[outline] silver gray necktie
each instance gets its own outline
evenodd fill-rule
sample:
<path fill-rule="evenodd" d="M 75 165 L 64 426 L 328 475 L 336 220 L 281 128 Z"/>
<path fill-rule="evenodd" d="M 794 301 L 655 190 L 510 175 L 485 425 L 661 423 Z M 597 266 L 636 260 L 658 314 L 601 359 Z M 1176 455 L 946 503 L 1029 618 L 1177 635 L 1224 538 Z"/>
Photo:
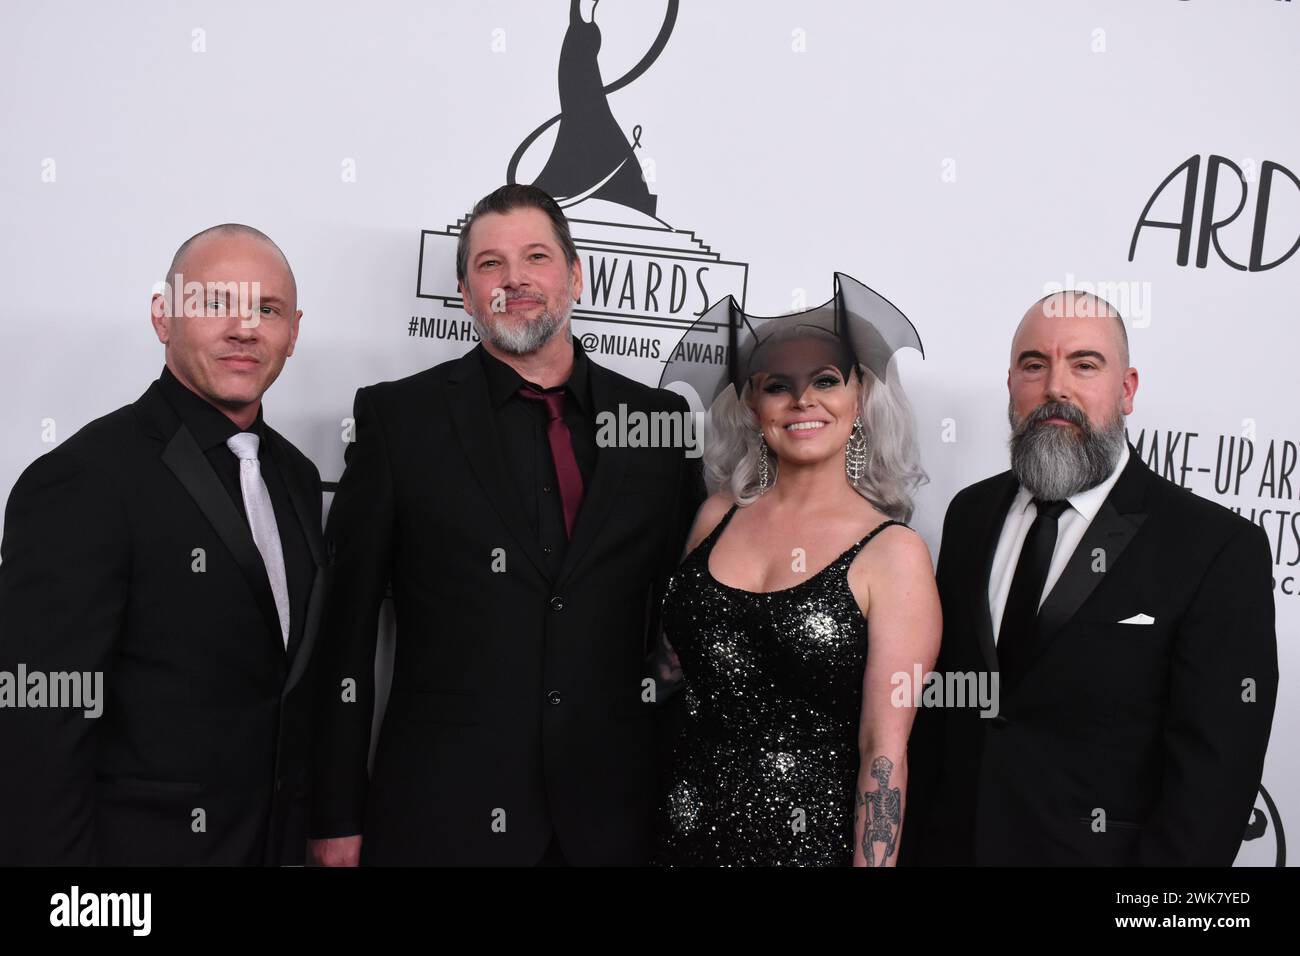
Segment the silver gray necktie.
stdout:
<path fill-rule="evenodd" d="M 258 455 L 260 438 L 256 433 L 242 432 L 231 437 L 226 444 L 240 460 L 240 484 L 247 517 L 254 541 L 263 560 L 274 597 L 285 647 L 288 641 L 290 608 L 282 547 L 274 511 L 267 487 L 261 473 Z"/>

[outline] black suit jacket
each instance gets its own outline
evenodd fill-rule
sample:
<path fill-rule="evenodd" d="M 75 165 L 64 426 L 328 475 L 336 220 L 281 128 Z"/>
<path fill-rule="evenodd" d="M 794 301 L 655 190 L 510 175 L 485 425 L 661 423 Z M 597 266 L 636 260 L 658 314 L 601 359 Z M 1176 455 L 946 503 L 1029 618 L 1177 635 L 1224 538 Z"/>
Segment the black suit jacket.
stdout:
<path fill-rule="evenodd" d="M 561 569 L 553 578 L 501 459 L 479 347 L 460 358 L 402 380 L 359 389 L 355 403 L 355 437 L 327 524 L 330 585 L 321 643 L 323 674 L 314 836 L 363 835 L 363 864 L 534 864 L 554 833 L 568 861 L 580 864 L 639 864 L 648 858 L 651 810 L 657 797 L 652 732 L 654 706 L 644 703 L 648 636 L 657 625 L 658 602 L 704 492 L 698 465 L 678 448 L 601 447 Z M 369 779 L 366 766 L 374 701 L 373 674 L 378 612 L 390 580 L 398 631 L 391 692 Z M 681 397 L 643 385 L 591 363 L 590 386 L 595 411 L 686 412 Z"/>
<path fill-rule="evenodd" d="M 279 434 L 266 427 L 261 456 L 273 456 L 313 556 L 310 594 L 291 594 L 293 625 L 286 651 L 268 578 L 245 518 L 156 381 L 138 401 L 89 424 L 27 468 L 10 494 L 0 555 L 0 670 L 103 672 L 103 714 L 88 720 L 79 709 L 0 709 L 0 864 L 277 864 L 303 861 L 309 788 L 311 690 L 307 678 L 321 600 L 321 485 L 316 467 Z"/>
<path fill-rule="evenodd" d="M 1130 459 L 1042 607 L 1034 654 L 1020 685 L 1002 689 L 999 716 L 984 719 L 976 708 L 920 709 L 909 746 L 909 787 L 901 863 L 960 865 L 1229 865 L 1240 846 L 1259 785 L 1275 702 L 1277 673 L 1271 555 L 1265 532 L 1243 518 L 1152 473 L 1130 446 Z M 1010 471 L 966 488 L 955 497 L 946 516 L 937 576 L 944 614 L 944 633 L 937 671 L 974 673 L 998 670 L 987 590 L 998 536 L 1018 486 Z M 1139 613 L 1155 618 L 1149 625 L 1118 623 Z M 1254 681 L 1256 700 L 1243 702 L 1243 681 Z M 1104 810 L 1105 831 L 1093 825 Z"/>

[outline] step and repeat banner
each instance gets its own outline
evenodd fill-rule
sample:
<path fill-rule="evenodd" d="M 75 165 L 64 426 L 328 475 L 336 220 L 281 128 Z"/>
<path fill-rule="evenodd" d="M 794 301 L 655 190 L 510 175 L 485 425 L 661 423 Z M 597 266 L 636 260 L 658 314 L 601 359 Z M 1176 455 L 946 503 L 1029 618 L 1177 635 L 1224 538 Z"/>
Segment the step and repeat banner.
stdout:
<path fill-rule="evenodd" d="M 918 328 L 926 353 L 900 352 L 897 369 L 915 407 L 928 475 L 914 523 L 936 554 L 945 507 L 958 489 L 1007 468 L 1007 372 L 1011 334 L 1028 305 L 1057 288 L 1096 291 L 1124 313 L 1140 382 L 1129 435 L 1150 468 L 1262 526 L 1272 545 L 1282 683 L 1264 780 L 1237 865 L 1286 865 L 1285 827 L 1300 820 L 1300 415 L 1295 386 L 1300 336 L 1300 131 L 1291 99 L 1300 49 L 1300 5 L 1280 0 L 1084 0 L 916 3 L 743 0 L 377 0 L 366 4 L 237 0 L 116 4 L 8 0 L 0 20 L 0 108 L 5 138 L 0 154 L 0 324 L 6 373 L 0 377 L 0 488 L 6 495 L 25 466 L 92 419 L 135 399 L 162 368 L 162 351 L 149 324 L 149 298 L 181 240 L 216 222 L 248 222 L 278 241 L 296 270 L 303 318 L 297 350 L 265 400 L 267 420 L 316 461 L 327 484 L 340 477 L 354 390 L 459 356 L 477 341 L 456 289 L 453 248 L 474 201 L 506 181 L 536 182 L 564 199 L 587 279 L 573 327 L 597 362 L 652 383 L 686 327 L 728 294 L 754 314 L 788 313 L 828 299 L 838 270 L 888 296 Z"/>

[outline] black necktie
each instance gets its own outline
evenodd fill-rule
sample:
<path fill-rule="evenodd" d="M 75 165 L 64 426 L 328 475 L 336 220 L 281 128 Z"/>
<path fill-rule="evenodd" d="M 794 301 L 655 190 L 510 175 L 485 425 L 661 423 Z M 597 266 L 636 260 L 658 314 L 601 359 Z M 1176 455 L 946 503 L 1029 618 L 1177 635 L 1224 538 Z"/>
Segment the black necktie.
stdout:
<path fill-rule="evenodd" d="M 1040 602 L 1054 551 L 1058 532 L 1058 518 L 1068 506 L 1067 501 L 1044 501 L 1035 499 L 1037 514 L 1023 543 L 1003 614 L 997 645 L 1002 685 L 1006 688 L 1018 682 L 1032 656 Z"/>

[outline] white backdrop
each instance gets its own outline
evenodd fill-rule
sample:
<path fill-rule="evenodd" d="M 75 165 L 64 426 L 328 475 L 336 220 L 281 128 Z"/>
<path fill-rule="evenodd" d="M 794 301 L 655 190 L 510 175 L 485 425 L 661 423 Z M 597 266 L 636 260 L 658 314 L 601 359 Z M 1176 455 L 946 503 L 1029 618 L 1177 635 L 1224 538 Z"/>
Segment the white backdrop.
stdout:
<path fill-rule="evenodd" d="M 1295 469 L 1300 427 L 1294 388 L 1299 257 L 1241 272 L 1261 223 L 1260 263 L 1279 261 L 1300 235 L 1300 187 L 1276 171 L 1265 210 L 1256 209 L 1267 161 L 1300 171 L 1300 134 L 1291 97 L 1300 42 L 1300 4 L 1270 0 L 871 3 L 684 0 L 662 55 L 608 100 L 657 197 L 658 223 L 594 199 L 569 210 L 585 256 L 632 261 L 641 301 L 650 262 L 705 267 L 711 300 L 734 292 L 751 312 L 779 313 L 827 299 L 833 270 L 848 272 L 892 299 L 920 329 L 927 358 L 906 351 L 898 361 L 917 413 L 929 475 L 915 523 L 936 552 L 944 507 L 958 488 L 1006 468 L 1006 373 L 1010 335 L 1022 310 L 1051 287 L 1093 284 L 1125 310 L 1141 382 L 1129 430 L 1173 478 L 1260 521 L 1274 543 L 1282 689 L 1265 776 L 1255 829 L 1237 862 L 1272 866 L 1279 857 L 1278 824 L 1300 818 L 1296 634 L 1300 613 L 1300 476 Z M 138 397 L 163 364 L 148 318 L 149 294 L 181 240 L 214 222 L 247 221 L 275 237 L 295 265 L 304 315 L 299 348 L 266 400 L 267 419 L 313 458 L 328 482 L 342 473 L 343 427 L 356 387 L 405 375 L 463 352 L 454 304 L 430 295 L 455 293 L 447 230 L 505 177 L 508 160 L 527 135 L 560 111 L 556 75 L 568 18 L 568 0 L 306 2 L 6 2 L 0 15 L 0 211 L 0 324 L 6 373 L 0 378 L 0 492 L 34 459 L 91 419 Z M 617 353 L 658 342 L 665 356 L 681 329 L 642 306 L 587 303 L 575 330 L 596 336 L 597 360 L 645 381 L 658 381 L 659 360 Z M 608 84 L 644 56 L 664 19 L 667 0 L 603 0 L 598 9 L 601 77 Z M 1199 157 L 1188 263 L 1179 265 L 1176 230 L 1145 227 L 1129 260 L 1134 228 L 1160 183 L 1190 157 Z M 1221 162 L 1212 219 L 1229 219 L 1245 186 L 1246 206 L 1196 265 L 1210 156 Z M 1254 439 L 1240 489 L 1216 493 L 1213 479 L 1240 435 Z M 1159 195 L 1149 218 L 1180 219 L 1187 171 Z M 519 179 L 530 182 L 548 157 L 554 125 L 520 158 Z M 700 308 L 690 297 L 676 319 Z"/>

